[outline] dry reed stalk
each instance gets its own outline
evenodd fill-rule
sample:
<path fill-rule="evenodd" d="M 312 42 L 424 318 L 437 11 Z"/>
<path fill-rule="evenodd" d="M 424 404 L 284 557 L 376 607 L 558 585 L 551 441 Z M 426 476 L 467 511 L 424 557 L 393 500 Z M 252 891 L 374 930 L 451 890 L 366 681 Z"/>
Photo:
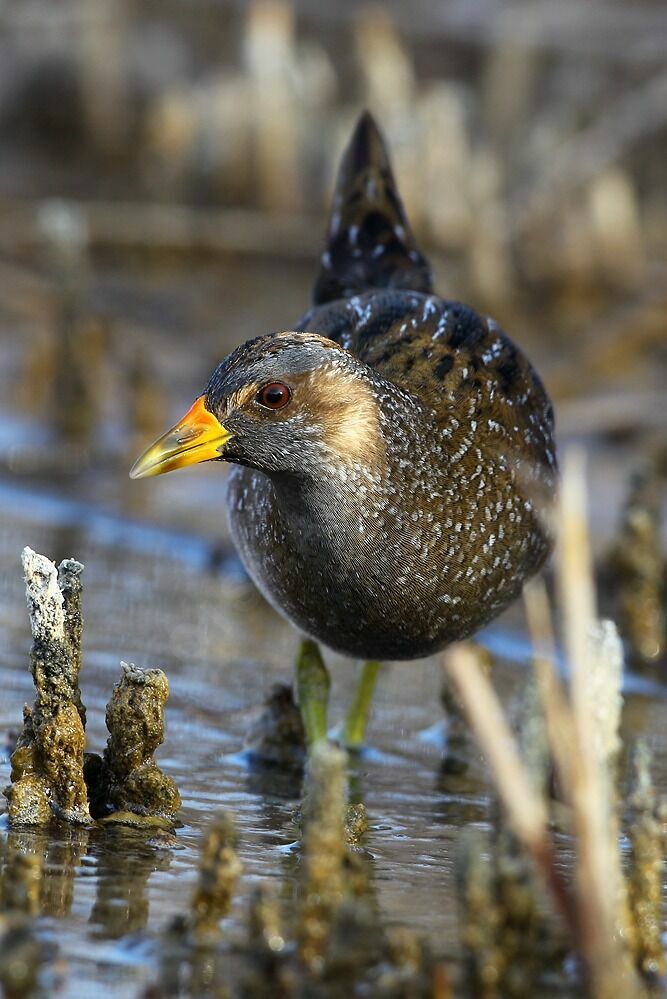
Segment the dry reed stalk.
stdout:
<path fill-rule="evenodd" d="M 572 800 L 572 786 L 574 777 L 572 771 L 572 747 L 576 745 L 576 737 L 571 710 L 562 684 L 555 670 L 556 648 L 547 593 L 543 581 L 539 579 L 530 582 L 524 589 L 524 599 L 529 632 L 533 649 L 533 663 L 541 707 L 544 714 L 549 744 L 565 799 Z"/>
<path fill-rule="evenodd" d="M 542 580 L 530 582 L 524 592 L 528 628 L 534 650 L 533 663 L 536 674 L 542 709 L 545 717 L 549 742 L 561 791 L 566 802 L 574 807 L 574 802 L 586 794 L 586 786 L 582 784 L 582 769 L 580 765 L 582 750 L 573 712 L 555 668 L 556 651 L 546 590 Z M 605 877 L 616 887 L 614 915 L 620 924 L 627 943 L 633 948 L 634 931 L 630 917 L 626 887 L 620 866 L 620 853 L 617 845 L 619 832 L 617 817 L 612 809 L 607 836 L 612 846 L 612 858 Z M 595 902 L 585 897 L 584 902 L 591 910 L 590 918 L 595 918 Z M 573 811 L 575 830 L 577 826 L 577 812 Z M 588 891 L 587 885 L 579 885 L 579 891 Z M 578 911 L 582 906 L 579 896 L 576 903 Z M 636 994 L 636 988 L 627 994 Z M 618 939 L 618 927 L 615 934 Z"/>
<path fill-rule="evenodd" d="M 541 583 L 531 583 L 526 592 L 528 622 L 535 649 L 534 667 L 551 750 L 564 796 L 572 811 L 576 853 L 575 887 L 570 890 L 556 867 L 553 842 L 547 826 L 546 805 L 533 788 L 496 694 L 480 669 L 471 648 L 455 647 L 448 653 L 445 664 L 492 771 L 499 795 L 515 833 L 542 873 L 568 923 L 576 948 L 584 963 L 589 992 L 598 999 L 639 996 L 644 994 L 629 957 L 633 931 L 620 861 L 619 834 L 614 785 L 621 700 L 620 693 L 622 658 L 617 634 L 610 622 L 597 622 L 585 510 L 585 486 L 583 457 L 573 452 L 566 458 L 559 512 L 559 587 L 566 649 L 571 668 L 570 697 L 555 672 L 555 648 L 546 593 Z"/>
<path fill-rule="evenodd" d="M 500 703 L 490 683 L 482 673 L 473 649 L 460 645 L 451 648 L 445 656 L 445 668 L 463 704 L 472 727 L 491 768 L 500 798 L 507 812 L 512 829 L 544 877 L 562 914 L 574 935 L 577 931 L 576 916 L 567 887 L 555 862 L 553 843 L 547 826 L 548 816 L 544 802 L 534 789 L 526 769 L 520 758 L 516 741 L 510 729 Z"/>
<path fill-rule="evenodd" d="M 599 693 L 595 681 L 610 660 L 602 661 L 606 651 L 593 648 L 591 637 L 597 619 L 586 516 L 585 468 L 583 453 L 570 450 L 565 459 L 559 509 L 559 532 L 558 584 L 566 652 L 571 671 L 571 707 L 574 739 L 570 743 L 570 762 L 565 766 L 569 774 L 574 833 L 576 838 L 576 895 L 580 938 L 578 943 L 587 968 L 593 994 L 600 997 L 622 995 L 630 997 L 639 994 L 639 987 L 631 968 L 622 934 L 627 927 L 619 902 L 624 892 L 618 845 L 618 828 L 615 814 L 609 736 L 602 732 Z M 620 676 L 611 676 L 611 683 L 617 688 Z"/>

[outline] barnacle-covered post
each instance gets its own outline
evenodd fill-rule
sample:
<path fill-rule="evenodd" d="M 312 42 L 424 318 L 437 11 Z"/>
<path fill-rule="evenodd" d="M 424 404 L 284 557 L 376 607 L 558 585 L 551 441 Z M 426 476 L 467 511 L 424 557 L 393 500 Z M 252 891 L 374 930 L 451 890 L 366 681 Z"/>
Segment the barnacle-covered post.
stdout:
<path fill-rule="evenodd" d="M 463 974 L 467 994 L 486 997 L 504 995 L 529 997 L 538 993 L 540 975 L 546 971 L 554 958 L 555 948 L 548 946 L 545 923 L 539 912 L 537 888 L 533 870 L 517 839 L 498 814 L 491 837 L 466 836 L 458 865 L 458 889 L 461 912 L 461 941 L 464 953 Z"/>
<path fill-rule="evenodd" d="M 108 742 L 103 758 L 93 753 L 84 754 L 86 713 L 82 702 L 79 684 L 83 622 L 81 611 L 81 564 L 73 559 L 63 560 L 59 567 L 45 557 L 25 547 L 22 556 L 33 640 L 30 659 L 36 694 L 33 706 L 24 708 L 24 726 L 11 759 L 11 785 L 3 791 L 9 802 L 9 818 L 11 826 L 46 825 L 54 819 L 83 826 L 92 823 L 91 806 L 95 818 L 132 825 L 173 825 L 173 818 L 180 806 L 180 797 L 173 779 L 162 773 L 152 756 L 164 738 L 164 706 L 169 694 L 167 678 L 161 670 L 143 670 L 123 663 L 121 680 L 115 687 L 107 710 Z"/>
<path fill-rule="evenodd" d="M 613 581 L 614 597 L 620 631 L 628 645 L 630 655 L 635 664 L 640 666 L 655 662 L 664 650 L 667 643 L 667 613 L 665 609 L 665 570 L 662 552 L 658 476 L 654 467 L 648 466 L 634 476 L 624 511 L 618 540 L 609 558 L 609 568 Z"/>
<path fill-rule="evenodd" d="M 194 931 L 199 935 L 214 934 L 218 923 L 229 911 L 234 890 L 242 869 L 241 863 L 236 852 L 237 837 L 233 820 L 229 814 L 222 812 L 214 819 L 206 831 L 203 841 L 199 869 L 199 877 L 191 905 L 191 918 Z"/>
<path fill-rule="evenodd" d="M 240 984 L 240 993 L 243 999 L 272 999 L 276 996 L 284 996 L 289 994 L 284 967 L 287 947 L 278 895 L 261 884 L 252 894 L 248 913 L 246 955 L 245 967 Z"/>
<path fill-rule="evenodd" d="M 324 741 L 318 741 L 313 745 L 309 758 L 307 776 L 307 789 L 304 804 L 303 865 L 303 879 L 297 930 L 299 952 L 302 960 L 311 970 L 317 972 L 323 967 L 330 928 L 336 911 L 342 900 L 344 888 L 344 861 L 347 848 L 344 823 L 346 788 L 346 753 Z"/>
<path fill-rule="evenodd" d="M 65 636 L 69 651 L 71 667 L 72 685 L 71 694 L 80 716 L 84 730 L 86 723 L 86 711 L 81 699 L 79 678 L 82 662 L 82 649 L 83 619 L 81 603 L 82 588 L 81 577 L 83 565 L 75 559 L 70 558 L 62 561 L 58 568 L 58 585 L 63 597 L 64 624 Z"/>
<path fill-rule="evenodd" d="M 548 946 L 545 922 L 539 911 L 537 887 L 533 869 L 515 836 L 501 822 L 495 832 L 493 870 L 497 918 L 496 937 L 500 976 L 498 993 L 505 995 L 530 997 L 539 993 L 539 978 L 547 970 L 555 949 Z"/>
<path fill-rule="evenodd" d="M 90 823 L 86 786 L 83 774 L 83 756 L 85 741 L 84 723 L 85 713 L 82 705 L 78 679 L 81 662 L 80 643 L 81 637 L 80 574 L 84 566 L 72 559 L 64 560 L 58 569 L 49 559 L 25 547 L 22 556 L 33 643 L 31 651 L 31 668 L 36 690 L 34 705 L 24 709 L 24 727 L 12 757 L 11 785 L 5 792 L 9 802 L 9 822 L 14 825 L 44 825 L 55 817 L 72 823 Z"/>
<path fill-rule="evenodd" d="M 639 743 L 633 756 L 634 776 L 630 801 L 631 817 L 629 836 L 631 855 L 631 866 L 629 876 L 629 906 L 634 930 L 632 939 L 635 965 L 647 978 L 654 979 L 667 972 L 667 954 L 662 940 L 663 922 L 663 894 L 662 885 L 665 862 L 663 824 L 665 816 L 661 815 L 651 777 L 650 769 L 651 755 L 645 743 Z"/>
<path fill-rule="evenodd" d="M 294 700 L 292 686 L 278 682 L 271 689 L 262 712 L 246 736 L 245 747 L 252 760 L 264 764 L 277 764 L 284 768 L 299 771 L 303 768 L 306 755 L 306 737 L 301 710 Z"/>
<path fill-rule="evenodd" d="M 236 831 L 231 814 L 223 812 L 214 817 L 202 839 L 198 878 L 188 912 L 172 920 L 163 936 L 159 959 L 159 979 L 157 990 L 159 995 L 230 996 L 232 991 L 227 988 L 229 972 L 229 952 L 222 948 L 219 921 L 228 914 L 242 866 L 236 851 Z"/>
<path fill-rule="evenodd" d="M 477 831 L 468 831 L 462 842 L 457 864 L 458 895 L 461 913 L 460 936 L 463 952 L 463 978 L 466 990 L 471 994 L 486 995 L 488 990 L 492 991 L 498 979 L 496 963 L 496 932 L 500 921 L 493 892 L 491 866 L 488 860 L 490 845 L 488 837 L 484 837 Z"/>
<path fill-rule="evenodd" d="M 104 754 L 103 776 L 107 801 L 116 811 L 115 820 L 126 818 L 136 824 L 142 824 L 139 818 L 172 820 L 181 805 L 180 795 L 173 779 L 161 771 L 152 755 L 164 739 L 164 707 L 169 695 L 169 686 L 165 674 L 159 669 L 143 670 L 131 664 L 121 663 L 121 678 L 114 688 L 106 713 L 106 723 L 110 734 Z"/>
<path fill-rule="evenodd" d="M 437 966 L 426 939 L 413 930 L 406 927 L 388 927 L 385 937 L 385 958 L 378 981 L 378 996 L 423 996 L 432 999 L 450 999 L 451 995 L 443 965 Z"/>

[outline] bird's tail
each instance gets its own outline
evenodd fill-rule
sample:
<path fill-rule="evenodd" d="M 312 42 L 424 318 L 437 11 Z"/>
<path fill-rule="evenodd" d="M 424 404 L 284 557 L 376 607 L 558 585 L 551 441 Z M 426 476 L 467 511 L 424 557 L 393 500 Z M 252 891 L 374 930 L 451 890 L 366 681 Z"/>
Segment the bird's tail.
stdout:
<path fill-rule="evenodd" d="M 375 288 L 398 288 L 426 292 L 433 291 L 429 265 L 418 249 L 397 189 L 383 138 L 371 114 L 366 111 L 360 117 L 340 165 L 321 265 L 313 296 L 315 305 Z"/>

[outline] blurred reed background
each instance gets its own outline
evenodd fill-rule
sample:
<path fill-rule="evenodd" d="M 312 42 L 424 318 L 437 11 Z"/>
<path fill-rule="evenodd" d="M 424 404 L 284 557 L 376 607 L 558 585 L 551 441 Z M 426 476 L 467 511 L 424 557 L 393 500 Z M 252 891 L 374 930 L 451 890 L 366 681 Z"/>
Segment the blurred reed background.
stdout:
<path fill-rule="evenodd" d="M 2 128 L 2 194 L 10 200 L 59 194 L 101 201 L 231 206 L 294 216 L 292 252 L 310 253 L 318 243 L 305 216 L 323 211 L 338 153 L 360 106 L 373 108 L 390 140 L 406 203 L 422 238 L 455 261 L 475 294 L 497 301 L 522 288 L 614 289 L 624 293 L 661 280 L 667 246 L 664 144 L 667 121 L 667 12 L 659 1 L 632 6 L 601 0 L 585 4 L 483 0 L 384 5 L 301 3 L 267 0 L 241 4 L 214 0 L 156 5 L 136 0 L 64 0 L 56 5 L 36 0 L 0 3 L 0 121 Z M 93 233 L 101 242 L 123 238 L 123 225 L 106 225 L 104 214 L 93 215 Z M 168 215 L 163 232 L 144 229 L 144 242 L 169 238 Z M 220 246 L 233 246 L 234 232 L 220 235 Z M 136 215 L 125 238 L 138 240 Z M 2 244 L 13 236 L 6 217 Z"/>
<path fill-rule="evenodd" d="M 212 363 L 241 339 L 294 321 L 306 305 L 338 156 L 360 107 L 375 111 L 390 143 L 401 189 L 419 238 L 434 262 L 438 291 L 494 314 L 535 359 L 558 406 L 561 434 L 631 439 L 633 449 L 660 451 L 664 437 L 664 394 L 667 363 L 667 9 L 661 2 L 453 0 L 385 4 L 201 0 L 150 3 L 140 0 L 0 0 L 0 330 L 6 407 L 69 439 L 69 445 L 45 456 L 23 425 L 12 431 L 11 473 L 71 472 L 95 462 L 86 443 L 93 427 L 95 455 L 121 453 L 121 463 L 199 388 Z"/>
<path fill-rule="evenodd" d="M 601 614 L 613 613 L 627 646 L 626 663 L 645 672 L 630 679 L 622 725 L 626 748 L 642 737 L 654 755 L 655 796 L 641 749 L 633 795 L 619 782 L 618 809 L 626 819 L 620 839 L 634 907 L 650 896 L 632 958 L 647 975 L 663 971 L 659 833 L 666 826 L 656 803 L 667 785 L 664 708 L 667 626 L 664 536 L 667 458 L 667 4 L 653 0 L 415 0 L 377 5 L 317 0 L 0 0 L 0 729 L 7 748 L 32 687 L 26 670 L 27 628 L 18 554 L 26 543 L 57 560 L 74 554 L 86 564 L 84 691 L 93 740 L 102 745 L 104 703 L 120 659 L 166 668 L 172 688 L 164 762 L 184 793 L 182 851 L 84 834 L 11 847 L 45 858 L 42 888 L 50 942 L 57 937 L 72 996 L 125 995 L 155 979 L 152 942 L 184 905 L 184 885 L 192 885 L 203 824 L 220 804 L 235 809 L 246 873 L 240 892 L 279 875 L 294 883 L 293 792 L 239 766 L 236 755 L 261 700 L 270 680 L 288 676 L 295 636 L 265 609 L 240 570 L 225 532 L 220 466 L 211 465 L 156 481 L 130 482 L 127 473 L 135 457 L 193 402 L 215 364 L 240 341 L 273 329 L 289 329 L 309 303 L 337 159 L 360 109 L 370 107 L 388 138 L 399 184 L 418 238 L 434 266 L 437 291 L 493 315 L 532 358 L 556 404 L 560 454 L 575 441 L 587 452 L 589 518 Z M 385 674 L 370 742 L 380 749 L 353 779 L 354 794 L 369 804 L 372 905 L 390 921 L 428 934 L 453 965 L 462 957 L 473 995 L 480 980 L 535 996 L 533 963 L 562 961 L 545 947 L 532 897 L 519 889 L 526 873 L 502 827 L 452 690 L 443 693 L 450 717 L 448 757 L 425 734 L 440 717 L 435 673 L 419 665 Z M 630 995 L 620 952 L 618 875 L 618 826 L 597 837 L 604 809 L 617 809 L 611 763 L 596 787 L 587 764 L 589 693 L 577 704 L 565 702 L 541 658 L 551 654 L 551 623 L 534 588 L 528 606 L 549 737 L 561 711 L 551 753 L 579 796 L 573 812 L 579 843 L 551 827 L 522 791 L 522 767 L 498 782 L 506 811 L 558 889 L 564 875 L 551 862 L 552 839 L 578 877 L 575 902 L 594 930 L 577 943 L 601 996 Z M 509 661 L 494 672 L 510 717 L 527 717 L 521 754 L 547 766 L 524 660 L 530 636 L 504 621 L 492 630 L 489 645 Z M 447 666 L 479 732 L 499 736 L 484 747 L 497 778 L 511 750 L 466 653 Z M 581 638 L 593 586 L 584 567 L 585 601 L 574 576 L 587 547 L 575 531 L 568 547 L 572 572 L 564 575 L 566 638 Z M 352 666 L 336 660 L 337 711 L 352 688 Z M 456 862 L 464 826 L 482 833 Z M 162 937 L 163 975 L 178 940 Z M 250 924 L 259 938 L 261 897 L 256 895 Z M 421 946 L 404 940 L 405 967 Z M 0 761 L 9 780 L 9 747 Z"/>

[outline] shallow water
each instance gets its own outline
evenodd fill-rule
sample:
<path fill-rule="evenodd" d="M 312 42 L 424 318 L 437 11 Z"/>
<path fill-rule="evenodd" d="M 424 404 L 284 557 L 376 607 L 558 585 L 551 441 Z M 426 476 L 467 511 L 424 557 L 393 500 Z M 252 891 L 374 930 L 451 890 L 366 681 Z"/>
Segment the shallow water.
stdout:
<path fill-rule="evenodd" d="M 123 411 L 122 363 L 112 368 L 115 381 L 104 400 L 103 418 L 69 465 L 44 409 L 14 407 L 11 392 L 24 376 L 24 353 L 39 342 L 49 309 L 30 320 L 5 315 L 1 342 L 4 400 L 0 413 L 0 682 L 1 783 L 8 782 L 10 733 L 19 728 L 23 703 L 33 698 L 28 665 L 29 631 L 19 556 L 25 543 L 56 560 L 72 555 L 84 562 L 84 665 L 80 681 L 88 714 L 88 747 L 100 752 L 105 742 L 104 709 L 122 660 L 165 669 L 171 684 L 166 740 L 157 758 L 176 780 L 183 796 L 182 822 L 173 847 L 140 833 L 110 829 L 56 833 L 1 831 L 15 846 L 47 856 L 41 934 L 58 946 L 64 996 L 89 996 L 101 986 L 108 995 L 134 994 L 153 979 L 158 932 L 187 905 L 196 876 L 197 848 L 202 831 L 217 808 L 228 808 L 235 816 L 244 871 L 227 932 L 238 932 L 250 889 L 259 878 L 285 879 L 287 895 L 295 888 L 294 809 L 300 799 L 299 781 L 276 772 L 252 770 L 243 754 L 244 737 L 273 681 L 290 678 L 296 635 L 256 595 L 229 546 L 222 508 L 222 468 L 210 467 L 147 482 L 129 483 L 126 474 L 133 454 L 151 437 L 148 429 L 129 432 Z M 455 959 L 458 952 L 455 870 L 460 841 L 470 827 L 487 827 L 493 804 L 483 762 L 475 756 L 465 777 L 440 774 L 443 713 L 439 703 L 440 665 L 434 659 L 384 668 L 367 737 L 372 750 L 351 762 L 352 794 L 367 806 L 371 827 L 364 841 L 383 918 L 425 932 L 438 953 Z M 163 424 L 180 413 L 202 386 L 215 355 L 269 325 L 290 324 L 305 296 L 305 277 L 298 265 L 258 265 L 244 270 L 244 285 L 231 267 L 219 287 L 204 267 L 179 288 L 166 276 L 147 274 L 140 285 L 125 272 L 101 272 L 89 296 L 113 322 L 115 357 L 123 357 L 131 341 L 150 351 L 152 373 L 163 394 Z M 642 734 L 655 752 L 654 773 L 659 790 L 667 791 L 666 689 L 651 680 L 629 678 L 624 724 L 629 743 Z M 494 679 L 511 711 L 516 713 L 527 674 L 528 648 L 520 609 L 515 608 L 480 637 L 499 658 Z M 617 514 L 616 503 L 625 471 L 617 454 L 597 444 L 593 461 L 594 532 L 598 541 Z M 340 720 L 351 693 L 356 665 L 330 654 L 333 679 L 331 722 Z M 215 314 L 225 316 L 225 333 L 212 335 Z"/>

